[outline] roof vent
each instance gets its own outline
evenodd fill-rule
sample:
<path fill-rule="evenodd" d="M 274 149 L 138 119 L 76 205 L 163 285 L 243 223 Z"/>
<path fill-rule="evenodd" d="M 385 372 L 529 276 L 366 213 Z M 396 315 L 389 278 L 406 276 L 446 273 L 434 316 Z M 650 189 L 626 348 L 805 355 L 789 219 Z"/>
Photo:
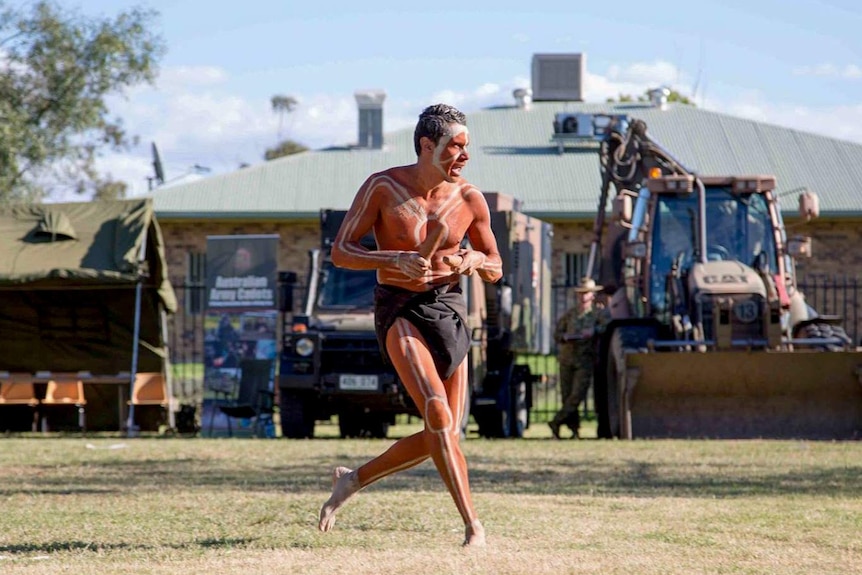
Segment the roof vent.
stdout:
<path fill-rule="evenodd" d="M 68 217 L 64 212 L 52 210 L 44 212 L 41 219 L 32 234 L 37 238 L 52 241 L 69 240 L 73 240 L 77 239 L 77 235 Z"/>
<path fill-rule="evenodd" d="M 365 149 L 383 149 L 383 103 L 386 97 L 385 91 L 380 90 L 355 91 L 355 97 L 358 107 L 359 114 L 357 147 Z"/>
<path fill-rule="evenodd" d="M 666 87 L 653 88 L 647 92 L 651 103 L 662 110 L 666 110 L 668 106 L 668 99 L 671 93 L 670 89 Z"/>
<path fill-rule="evenodd" d="M 513 96 L 515 100 L 517 108 L 522 109 L 530 109 L 532 102 L 532 90 L 529 88 L 518 88 L 513 91 Z"/>
<path fill-rule="evenodd" d="M 585 54 L 573 53 L 569 54 L 534 54 L 532 61 L 532 85 L 533 101 L 583 101 L 583 81 L 585 74 Z"/>

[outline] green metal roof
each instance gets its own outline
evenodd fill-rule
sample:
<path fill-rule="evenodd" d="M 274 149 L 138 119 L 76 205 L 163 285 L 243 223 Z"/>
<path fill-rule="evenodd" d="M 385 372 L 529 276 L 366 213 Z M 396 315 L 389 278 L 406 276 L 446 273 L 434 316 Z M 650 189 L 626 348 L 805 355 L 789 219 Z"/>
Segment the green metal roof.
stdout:
<path fill-rule="evenodd" d="M 525 212 L 548 219 L 591 218 L 597 205 L 600 182 L 597 146 L 567 147 L 561 155 L 552 139 L 554 115 L 559 112 L 581 112 L 623 114 L 646 121 L 650 135 L 690 169 L 702 175 L 775 174 L 779 192 L 788 194 L 781 207 L 786 214 L 796 214 L 796 197 L 803 186 L 819 195 L 822 214 L 830 216 L 862 216 L 862 145 L 673 103 L 665 111 L 649 104 L 591 104 L 564 102 L 535 102 L 530 109 L 498 107 L 467 114 L 471 133 L 470 160 L 463 175 L 483 191 L 507 193 L 521 200 Z M 370 174 L 393 166 L 415 163 L 411 128 L 387 134 L 383 150 L 335 148 L 302 153 L 189 183 L 155 190 L 152 194 L 158 218 L 239 219 L 315 219 L 321 208 L 347 209 L 359 187 Z"/>

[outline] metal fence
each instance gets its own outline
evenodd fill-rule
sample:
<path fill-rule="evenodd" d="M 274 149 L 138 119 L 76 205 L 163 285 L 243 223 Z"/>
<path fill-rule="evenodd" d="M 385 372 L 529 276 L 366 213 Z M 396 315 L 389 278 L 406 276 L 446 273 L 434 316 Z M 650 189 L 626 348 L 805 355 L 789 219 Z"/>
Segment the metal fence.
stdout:
<path fill-rule="evenodd" d="M 845 330 L 855 345 L 862 345 L 860 338 L 862 334 L 862 315 L 860 315 L 859 282 L 857 276 L 818 274 L 808 274 L 799 283 L 800 290 L 804 293 L 809 304 L 821 315 L 836 315 L 842 317 Z"/>
<path fill-rule="evenodd" d="M 198 404 L 203 396 L 203 374 L 205 330 L 204 323 L 205 286 L 198 284 L 188 284 L 180 281 L 173 284 L 180 304 L 180 310 L 168 319 L 168 343 L 171 349 L 172 367 L 175 394 L 181 403 Z M 859 282 L 855 276 L 806 275 L 799 284 L 809 303 L 822 315 L 839 315 L 843 317 L 845 329 L 855 343 L 859 345 L 862 328 L 860 314 Z M 537 376 L 532 392 L 530 416 L 531 422 L 545 422 L 550 420 L 561 404 L 558 381 L 558 366 L 556 352 L 553 348 L 549 354 L 520 355 L 517 362 L 529 365 L 532 373 Z M 577 300 L 574 286 L 558 285 L 552 287 L 553 300 L 551 308 L 552 326 Z M 582 416 L 588 419 L 593 417 L 592 397 L 588 395 Z M 295 285 L 294 301 L 303 301 L 305 286 Z"/>

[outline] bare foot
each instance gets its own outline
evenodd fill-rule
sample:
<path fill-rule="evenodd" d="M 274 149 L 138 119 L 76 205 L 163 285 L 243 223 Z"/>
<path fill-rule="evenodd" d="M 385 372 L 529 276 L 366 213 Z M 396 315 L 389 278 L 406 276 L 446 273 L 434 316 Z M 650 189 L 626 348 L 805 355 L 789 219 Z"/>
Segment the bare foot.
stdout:
<path fill-rule="evenodd" d="M 478 519 L 465 527 L 465 539 L 463 545 L 465 547 L 483 547 L 486 543 L 484 527 Z"/>
<path fill-rule="evenodd" d="M 355 493 L 359 490 L 358 480 L 355 472 L 349 468 L 343 467 L 336 467 L 333 471 L 332 478 L 333 490 L 329 499 L 325 502 L 320 511 L 319 522 L 319 530 L 325 532 L 331 530 L 335 523 L 336 517 L 336 511 Z"/>

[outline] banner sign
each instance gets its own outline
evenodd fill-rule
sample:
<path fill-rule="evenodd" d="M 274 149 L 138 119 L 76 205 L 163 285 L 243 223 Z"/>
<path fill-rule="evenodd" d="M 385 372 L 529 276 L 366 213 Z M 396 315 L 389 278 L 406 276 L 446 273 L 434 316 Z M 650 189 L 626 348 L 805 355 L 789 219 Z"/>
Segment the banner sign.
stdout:
<path fill-rule="evenodd" d="M 206 281 L 206 300 L 208 309 L 232 309 L 237 310 L 253 308 L 275 309 L 277 304 L 277 263 L 278 235 L 237 235 L 233 236 L 207 236 Z"/>
<path fill-rule="evenodd" d="M 271 361 L 270 387 L 272 391 L 276 352 L 277 315 L 277 294 L 278 235 L 207 236 L 206 270 L 206 303 L 204 353 L 204 376 L 205 394 L 202 411 L 202 423 L 210 436 L 228 429 L 239 433 L 248 432 L 249 421 L 238 421 L 232 426 L 218 407 L 236 397 L 243 383 L 243 366 L 262 360 Z"/>

